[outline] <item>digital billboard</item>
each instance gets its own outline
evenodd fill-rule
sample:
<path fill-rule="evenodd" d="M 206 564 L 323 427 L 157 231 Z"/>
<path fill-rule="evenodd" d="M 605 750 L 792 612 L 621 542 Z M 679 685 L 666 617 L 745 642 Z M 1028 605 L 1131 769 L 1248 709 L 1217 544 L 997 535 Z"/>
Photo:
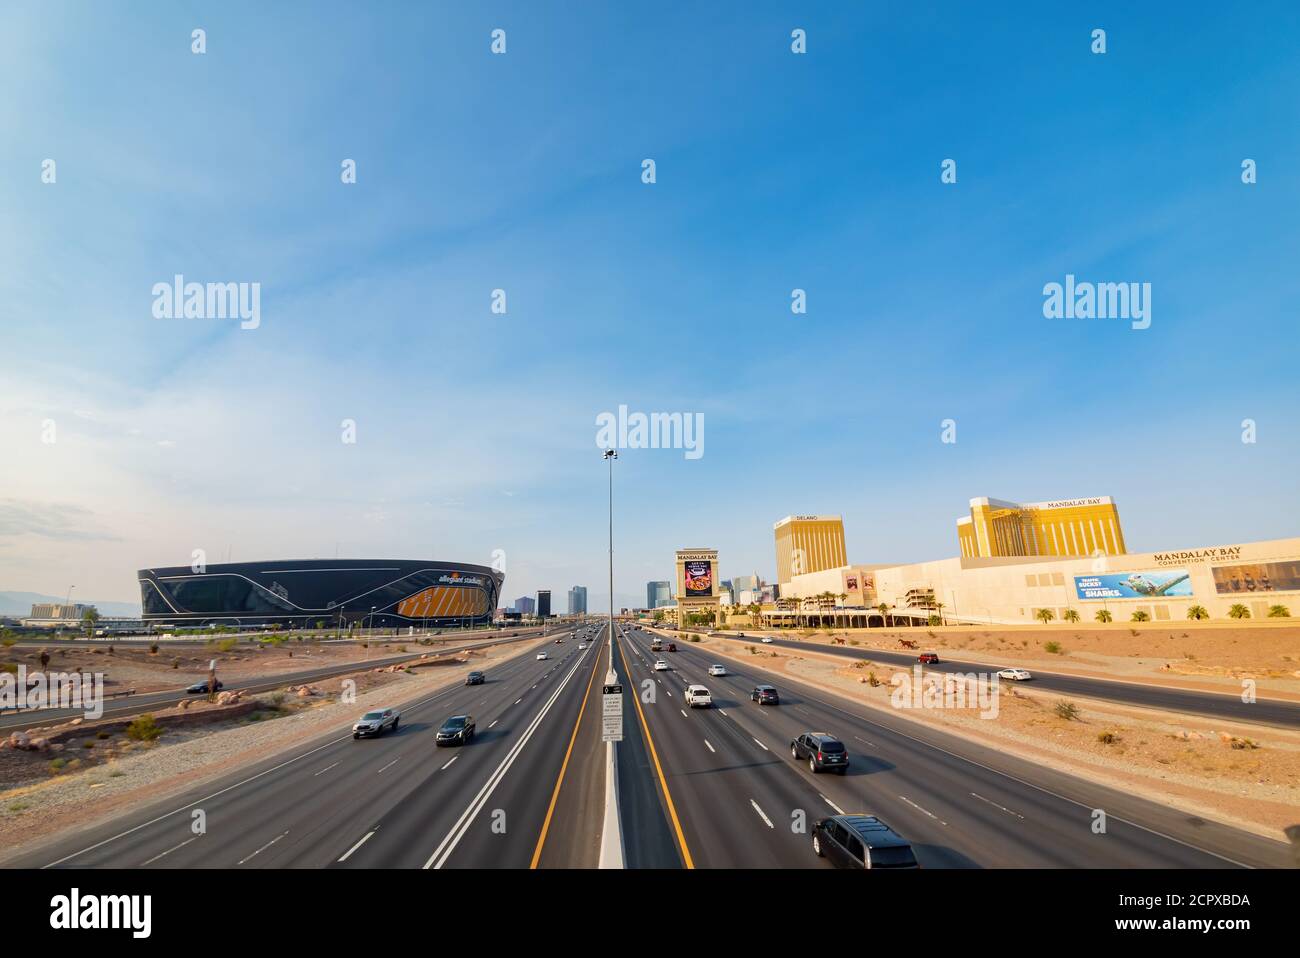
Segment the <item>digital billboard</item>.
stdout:
<path fill-rule="evenodd" d="M 1077 597 L 1082 600 L 1088 600 L 1178 597 L 1187 597 L 1193 594 L 1189 574 L 1185 569 L 1166 570 L 1082 576 L 1074 576 Z"/>
<path fill-rule="evenodd" d="M 1226 595 L 1278 591 L 1300 590 L 1300 561 L 1275 562 L 1228 566 L 1212 567 L 1211 571 L 1217 594 Z"/>
<path fill-rule="evenodd" d="M 713 580 L 712 561 L 689 560 L 684 562 L 685 592 L 686 597 L 711 597 L 713 593 Z"/>

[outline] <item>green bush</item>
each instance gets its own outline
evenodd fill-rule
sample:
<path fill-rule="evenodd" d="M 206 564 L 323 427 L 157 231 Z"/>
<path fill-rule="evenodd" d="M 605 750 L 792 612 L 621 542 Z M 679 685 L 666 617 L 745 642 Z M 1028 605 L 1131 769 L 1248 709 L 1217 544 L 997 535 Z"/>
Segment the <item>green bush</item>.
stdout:
<path fill-rule="evenodd" d="M 163 733 L 164 729 L 158 725 L 152 713 L 145 713 L 131 722 L 126 731 L 127 737 L 134 741 L 147 742 L 154 741 Z"/>
<path fill-rule="evenodd" d="M 1062 647 L 1059 642 L 1053 641 L 1045 642 L 1043 647 L 1046 652 L 1053 654 L 1061 654 L 1063 651 Z"/>

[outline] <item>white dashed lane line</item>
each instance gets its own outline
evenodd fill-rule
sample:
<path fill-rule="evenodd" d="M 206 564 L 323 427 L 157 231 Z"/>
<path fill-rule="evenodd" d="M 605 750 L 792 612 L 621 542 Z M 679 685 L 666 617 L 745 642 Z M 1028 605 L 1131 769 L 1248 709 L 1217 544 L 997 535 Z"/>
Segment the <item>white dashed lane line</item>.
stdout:
<path fill-rule="evenodd" d="M 365 835 L 356 843 L 342 856 L 336 861 L 340 862 L 344 862 L 371 837 L 376 833 L 372 830 Z"/>
<path fill-rule="evenodd" d="M 841 808 L 824 795 L 820 795 L 820 797 L 836 812 L 841 815 L 845 814 L 842 808 Z"/>
<path fill-rule="evenodd" d="M 762 748 L 766 751 L 770 751 L 766 745 L 757 739 L 755 737 L 754 741 Z"/>
<path fill-rule="evenodd" d="M 1024 821 L 1024 816 L 1006 807 L 981 796 L 976 793 L 972 792 L 970 794 L 977 799 L 1016 817 Z"/>
<path fill-rule="evenodd" d="M 314 773 L 314 777 L 321 775 L 335 767 L 339 764 L 339 762 L 336 762 L 322 769 L 316 773 Z"/>
<path fill-rule="evenodd" d="M 442 766 L 440 770 L 445 770 L 451 766 L 460 756 L 456 755 L 444 765 Z"/>
<path fill-rule="evenodd" d="M 164 857 L 174 851 L 194 841 L 199 836 L 195 836 L 151 858 L 143 863 L 140 867 L 146 866 Z"/>
<path fill-rule="evenodd" d="M 261 852 L 277 842 L 289 833 L 287 829 L 286 831 L 259 848 L 251 854 L 240 860 L 237 864 L 241 865 L 250 860 Z"/>
<path fill-rule="evenodd" d="M 938 818 L 937 816 L 913 802 L 905 796 L 900 795 L 899 798 L 914 808 L 936 821 L 937 821 L 942 825 L 947 826 L 948 823 Z"/>
<path fill-rule="evenodd" d="M 712 752 L 716 753 L 716 750 L 706 738 L 704 743 L 708 749 Z"/>
<path fill-rule="evenodd" d="M 400 760 L 400 757 L 390 762 L 380 769 L 378 770 L 377 774 L 383 773 L 385 771 Z"/>
<path fill-rule="evenodd" d="M 751 805 L 764 822 L 770 829 L 774 829 L 774 825 L 758 804 L 757 802 L 751 799 Z"/>

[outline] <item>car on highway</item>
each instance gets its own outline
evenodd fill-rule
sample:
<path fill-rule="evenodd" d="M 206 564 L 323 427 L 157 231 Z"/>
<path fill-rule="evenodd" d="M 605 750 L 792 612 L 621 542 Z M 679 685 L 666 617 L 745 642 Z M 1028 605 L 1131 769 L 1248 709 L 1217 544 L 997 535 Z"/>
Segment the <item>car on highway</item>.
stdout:
<path fill-rule="evenodd" d="M 549 656 L 547 652 L 541 651 L 536 655 L 536 660 L 548 660 Z"/>
<path fill-rule="evenodd" d="M 684 694 L 684 698 L 687 705 L 692 708 L 699 707 L 710 707 L 712 703 L 710 692 L 705 686 L 694 684 L 687 687 Z"/>
<path fill-rule="evenodd" d="M 400 714 L 397 709 L 388 708 L 365 713 L 352 727 L 353 740 L 363 737 L 383 735 L 386 730 L 397 731 L 400 720 Z"/>
<path fill-rule="evenodd" d="M 750 694 L 751 700 L 761 705 L 779 705 L 779 695 L 775 687 L 766 684 L 762 684 L 755 687 Z"/>
<path fill-rule="evenodd" d="M 187 687 L 185 691 L 190 694 L 205 694 L 209 692 L 208 682 L 204 680 Z M 223 683 L 218 679 L 215 684 L 215 691 L 220 691 L 223 687 Z"/>
<path fill-rule="evenodd" d="M 667 651 L 671 653 L 677 652 L 677 648 L 675 643 L 669 643 L 667 647 Z"/>
<path fill-rule="evenodd" d="M 1024 681 L 1029 680 L 1033 677 L 1027 670 L 1020 668 L 1007 668 L 1000 670 L 996 673 L 999 678 L 1014 681 Z"/>
<path fill-rule="evenodd" d="M 664 660 L 659 658 L 654 664 L 653 668 L 657 671 L 668 670 L 670 665 Z"/>
<path fill-rule="evenodd" d="M 812 839 L 814 853 L 819 857 L 826 857 L 835 867 L 857 869 L 920 869 L 910 844 L 877 817 L 864 815 L 839 815 L 820 820 L 814 824 Z"/>
<path fill-rule="evenodd" d="M 714 676 L 726 676 L 728 673 L 724 666 L 720 664 L 711 664 L 707 670 L 709 675 Z"/>
<path fill-rule="evenodd" d="M 457 715 L 448 718 L 439 729 L 436 735 L 436 745 L 440 747 L 453 744 L 460 745 L 467 744 L 473 736 L 476 730 L 476 723 L 471 715 Z"/>
<path fill-rule="evenodd" d="M 475 670 L 467 674 L 465 684 L 468 686 L 484 684 L 486 680 L 485 672 Z"/>
<path fill-rule="evenodd" d="M 791 755 L 797 761 L 808 760 L 810 770 L 814 775 L 824 770 L 832 770 L 845 775 L 849 764 L 848 752 L 840 740 L 825 732 L 806 732 L 791 741 Z"/>
<path fill-rule="evenodd" d="M 919 654 L 917 661 L 921 664 L 939 664 L 940 660 L 937 653 L 930 651 Z"/>
<path fill-rule="evenodd" d="M 578 650 L 580 651 L 584 650 L 588 647 L 587 646 L 585 642 L 581 642 L 578 646 Z"/>
<path fill-rule="evenodd" d="M 764 644 L 771 644 L 773 640 L 771 637 L 763 636 L 760 641 Z"/>

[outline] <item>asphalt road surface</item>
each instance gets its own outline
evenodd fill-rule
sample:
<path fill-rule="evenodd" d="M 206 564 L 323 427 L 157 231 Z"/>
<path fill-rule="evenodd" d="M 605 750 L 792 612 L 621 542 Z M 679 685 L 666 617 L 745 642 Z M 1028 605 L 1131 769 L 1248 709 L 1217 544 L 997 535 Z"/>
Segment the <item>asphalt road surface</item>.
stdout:
<path fill-rule="evenodd" d="M 345 726 L 301 748 L 107 824 L 60 838 L 10 864 L 29 867 L 233 868 L 528 867 L 549 852 L 542 840 L 550 811 L 548 837 L 571 844 L 565 858 L 594 865 L 601 816 L 585 812 L 581 769 L 556 789 L 586 696 L 603 673 L 600 643 L 581 650 L 570 633 L 561 645 L 546 644 L 549 659 L 540 662 L 530 651 L 488 669 L 484 686 L 453 685 L 402 707 L 400 729 L 377 738 L 354 740 Z M 435 731 L 448 716 L 473 714 L 478 732 L 465 747 L 436 747 Z M 195 836 L 191 826 L 198 809 L 206 818 L 206 832 Z"/>
<path fill-rule="evenodd" d="M 808 830 L 815 819 L 840 812 L 877 814 L 911 841 L 923 867 L 1017 867 L 1212 868 L 1291 865 L 1289 846 L 1071 776 L 900 718 L 880 714 L 788 678 L 723 662 L 729 676 L 709 676 L 709 653 L 677 639 L 678 652 L 650 653 L 651 634 L 631 630 L 621 642 L 633 686 L 655 693 L 643 709 L 691 861 L 697 867 L 815 867 L 826 864 L 812 854 Z M 827 731 L 844 741 L 852 759 L 848 774 L 815 773 L 791 758 L 790 741 L 805 731 Z M 712 692 L 713 708 L 689 709 L 681 696 L 687 684 L 703 684 Z M 779 706 L 759 706 L 748 699 L 751 688 L 760 683 L 774 684 L 782 695 Z M 1105 833 L 1093 832 L 1098 811 L 1105 814 Z M 661 658 L 671 665 L 669 671 L 655 671 L 652 663 Z"/>
<path fill-rule="evenodd" d="M 1069 694 L 1109 700 L 1127 704 L 1291 728 L 1300 727 L 1300 703 L 1261 698 L 1252 703 L 1243 702 L 1239 695 L 1194 691 L 1129 682 L 1089 678 L 1030 670 L 1034 687 Z M 898 665 L 914 665 L 917 661 L 917 652 L 894 652 L 799 641 L 772 636 L 772 645 L 798 650 L 813 651 L 857 659 L 868 659 Z M 940 664 L 924 666 L 926 670 L 951 673 L 976 671 L 991 672 L 1008 667 L 1008 663 L 980 662 L 945 659 Z M 740 637 L 723 633 L 711 633 L 712 637 L 728 639 L 743 645 L 756 644 L 766 632 Z"/>

